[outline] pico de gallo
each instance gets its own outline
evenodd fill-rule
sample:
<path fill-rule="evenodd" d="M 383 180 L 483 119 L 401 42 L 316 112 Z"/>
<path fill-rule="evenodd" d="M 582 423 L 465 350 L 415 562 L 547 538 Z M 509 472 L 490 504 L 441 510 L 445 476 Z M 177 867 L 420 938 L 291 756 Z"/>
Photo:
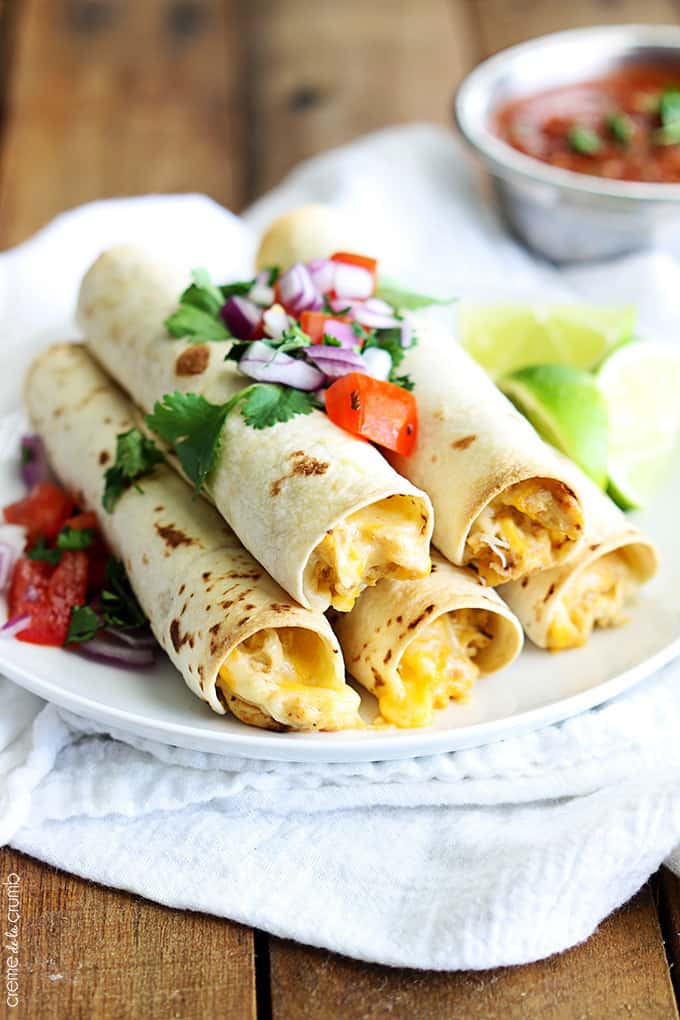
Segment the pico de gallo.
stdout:
<path fill-rule="evenodd" d="M 99 527 L 97 515 L 80 508 L 73 496 L 51 477 L 42 441 L 36 436 L 25 436 L 21 445 L 21 474 L 28 491 L 24 497 L 4 507 L 2 514 L 5 523 L 0 526 L 0 592 L 7 596 L 8 621 L 0 628 L 0 637 L 15 637 L 22 642 L 70 648 L 98 661 L 138 668 L 153 664 L 157 646 L 145 616 L 130 587 L 123 564 L 110 553 Z"/>
<path fill-rule="evenodd" d="M 497 109 L 494 118 L 494 130 L 502 139 L 521 152 L 557 167 L 616 180 L 667 183 L 680 183 L 680 68 L 664 66 L 632 66 L 620 69 L 598 79 L 547 90 L 511 101 Z"/>
<path fill-rule="evenodd" d="M 236 362 L 241 373 L 256 383 L 243 390 L 229 407 L 238 405 L 247 423 L 260 429 L 317 408 L 324 411 L 336 425 L 357 436 L 395 452 L 409 456 L 417 442 L 418 415 L 412 380 L 398 370 L 407 352 L 418 340 L 404 312 L 443 301 L 405 290 L 379 276 L 377 260 L 362 254 L 338 251 L 329 257 L 296 263 L 281 274 L 276 267 L 262 271 L 253 279 L 216 287 L 205 270 L 195 270 L 191 286 L 181 295 L 179 308 L 165 323 L 170 336 L 198 343 L 214 340 L 232 340 L 232 346 L 227 358 Z M 174 440 L 171 401 L 147 419 L 147 425 L 168 441 Z"/>

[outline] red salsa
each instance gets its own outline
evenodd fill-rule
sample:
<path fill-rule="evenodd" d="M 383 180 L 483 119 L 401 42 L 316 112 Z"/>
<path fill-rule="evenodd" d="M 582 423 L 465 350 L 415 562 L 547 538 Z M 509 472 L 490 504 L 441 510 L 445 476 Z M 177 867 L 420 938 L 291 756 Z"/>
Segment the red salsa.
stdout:
<path fill-rule="evenodd" d="M 497 135 L 519 151 L 556 167 L 615 180 L 669 183 L 680 183 L 680 67 L 636 66 L 618 70 L 602 78 L 555 88 L 509 102 L 496 110 L 493 127 Z"/>

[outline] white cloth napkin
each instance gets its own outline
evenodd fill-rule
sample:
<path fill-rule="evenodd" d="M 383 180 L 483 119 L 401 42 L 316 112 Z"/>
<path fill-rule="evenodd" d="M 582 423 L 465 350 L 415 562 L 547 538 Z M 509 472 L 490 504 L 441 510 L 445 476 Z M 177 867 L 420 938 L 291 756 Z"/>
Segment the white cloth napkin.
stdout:
<path fill-rule="evenodd" d="M 624 697 L 567 722 L 480 749 L 399 762 L 322 766 L 245 760 L 180 750 L 111 731 L 56 709 L 0 678 L 0 841 L 77 874 L 181 908 L 204 910 L 370 961 L 434 969 L 483 968 L 537 959 L 584 940 L 610 911 L 630 897 L 680 842 L 680 667 L 675 663 Z M 544 298 L 587 295 L 639 302 L 645 329 L 670 335 L 680 317 L 680 266 L 668 252 L 637 256 L 615 265 L 559 272 L 534 260 L 507 238 L 478 195 L 475 179 L 452 138 L 436 128 L 416 126 L 386 131 L 309 162 L 245 217 L 258 230 L 281 209 L 312 199 L 328 200 L 362 221 L 392 273 L 438 293 Z M 0 307 L 3 335 L 0 412 L 18 406 L 22 370 L 38 346 L 69 334 L 78 276 L 97 251 L 116 240 L 140 241 L 225 276 L 246 270 L 253 251 L 253 232 L 207 199 L 187 196 L 119 200 L 92 205 L 63 216 L 26 245 L 0 256 Z"/>

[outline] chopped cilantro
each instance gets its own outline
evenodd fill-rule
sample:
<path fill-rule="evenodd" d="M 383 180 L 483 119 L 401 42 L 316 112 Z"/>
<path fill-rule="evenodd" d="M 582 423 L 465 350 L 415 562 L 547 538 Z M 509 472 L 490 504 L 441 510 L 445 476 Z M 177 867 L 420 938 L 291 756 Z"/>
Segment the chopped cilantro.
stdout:
<path fill-rule="evenodd" d="M 324 333 L 322 339 L 322 345 L 326 346 L 341 347 L 342 345 L 340 341 L 336 338 L 328 333 Z"/>
<path fill-rule="evenodd" d="M 212 404 L 199 394 L 176 392 L 163 396 L 163 401 L 156 402 L 153 413 L 146 416 L 146 424 L 163 439 L 172 445 L 186 474 L 195 486 L 195 493 L 199 492 L 215 462 L 221 443 L 223 426 L 240 393 L 223 405 Z"/>
<path fill-rule="evenodd" d="M 119 559 L 112 557 L 107 561 L 105 576 L 105 586 L 101 593 L 102 614 L 105 624 L 127 630 L 145 627 L 148 621 L 132 589 L 123 564 Z"/>
<path fill-rule="evenodd" d="M 387 380 L 410 391 L 414 389 L 414 384 L 408 375 L 397 375 L 396 371 L 403 361 L 407 350 L 417 344 L 417 336 L 413 334 L 409 348 L 403 348 L 402 343 L 402 335 L 400 326 L 387 329 L 373 331 L 373 335 L 369 337 L 364 345 L 364 350 L 374 347 L 384 349 L 389 353 L 392 360 L 392 367 Z"/>
<path fill-rule="evenodd" d="M 625 146 L 629 144 L 633 135 L 634 127 L 632 119 L 626 113 L 614 113 L 607 116 L 607 127 L 616 141 Z"/>
<path fill-rule="evenodd" d="M 311 337 L 303 331 L 297 322 L 293 322 L 282 334 L 280 338 L 264 340 L 266 343 L 282 354 L 312 345 Z"/>
<path fill-rule="evenodd" d="M 114 464 L 104 473 L 105 485 L 101 503 L 108 512 L 112 512 L 118 500 L 126 490 L 142 476 L 149 473 L 157 463 L 163 461 L 163 456 L 152 441 L 146 437 L 135 427 L 117 436 L 116 457 Z"/>
<path fill-rule="evenodd" d="M 101 628 L 102 622 L 96 612 L 90 606 L 73 606 L 72 610 L 65 644 L 83 643 L 92 640 Z"/>
<path fill-rule="evenodd" d="M 402 309 L 411 310 L 416 310 L 433 305 L 445 305 L 450 304 L 456 300 L 455 298 L 441 299 L 415 292 L 402 287 L 399 283 L 387 278 L 381 278 L 376 289 L 376 296 L 384 300 L 398 311 Z"/>
<path fill-rule="evenodd" d="M 36 544 L 25 554 L 29 559 L 34 560 L 43 561 L 55 566 L 61 561 L 61 550 L 57 548 L 52 548 L 47 545 L 44 536 L 40 536 Z"/>
<path fill-rule="evenodd" d="M 94 538 L 94 532 L 93 528 L 74 529 L 67 525 L 57 537 L 57 548 L 63 551 L 70 550 L 68 551 L 83 550 L 88 548 L 92 545 Z"/>
<path fill-rule="evenodd" d="M 601 145 L 601 141 L 597 133 L 589 128 L 575 124 L 569 129 L 568 136 L 568 142 L 571 148 L 576 152 L 583 155 L 593 155 L 599 152 Z"/>
<path fill-rule="evenodd" d="M 300 414 L 306 415 L 319 406 L 317 402 L 309 393 L 275 384 L 260 383 L 248 388 L 248 392 L 244 395 L 241 412 L 247 424 L 255 429 L 265 429 L 279 422 L 285 422 Z"/>

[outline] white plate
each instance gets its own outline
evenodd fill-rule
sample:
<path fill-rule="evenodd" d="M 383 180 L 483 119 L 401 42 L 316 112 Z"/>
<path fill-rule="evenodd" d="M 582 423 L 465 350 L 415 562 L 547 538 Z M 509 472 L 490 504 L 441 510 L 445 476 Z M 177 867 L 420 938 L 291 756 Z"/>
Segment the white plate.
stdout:
<path fill-rule="evenodd" d="M 626 627 L 596 633 L 585 648 L 553 655 L 528 646 L 514 665 L 499 674 L 480 680 L 468 705 L 455 704 L 437 714 L 434 726 L 410 731 L 388 729 L 322 734 L 272 733 L 247 727 L 232 717 L 219 717 L 191 694 L 170 662 L 163 658 L 152 671 L 129 672 L 90 662 L 73 653 L 6 640 L 0 642 L 0 671 L 25 688 L 81 716 L 164 743 L 203 751 L 287 761 L 347 762 L 410 757 L 481 745 L 560 721 L 621 694 L 680 653 L 680 552 L 677 541 L 680 469 L 675 468 L 652 510 L 638 516 L 640 525 L 659 543 L 663 565 L 658 577 L 645 589 Z M 7 420 L 0 429 L 0 506 L 21 494 L 14 463 L 16 443 Z"/>

